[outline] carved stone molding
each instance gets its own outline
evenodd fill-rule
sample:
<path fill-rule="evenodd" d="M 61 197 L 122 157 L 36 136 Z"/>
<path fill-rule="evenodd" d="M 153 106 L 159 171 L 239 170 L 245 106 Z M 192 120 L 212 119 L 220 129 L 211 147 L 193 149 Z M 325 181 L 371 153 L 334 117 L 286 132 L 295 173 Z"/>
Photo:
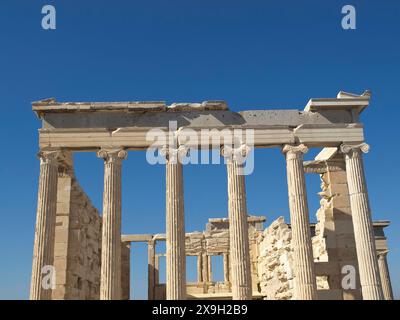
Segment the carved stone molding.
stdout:
<path fill-rule="evenodd" d="M 37 156 L 40 160 L 41 165 L 42 164 L 46 163 L 47 164 L 58 164 L 58 161 L 62 158 L 63 154 L 61 150 L 54 150 L 48 151 L 44 150 L 40 150 L 37 154 Z"/>
<path fill-rule="evenodd" d="M 37 154 L 37 156 L 40 160 L 40 164 L 58 165 L 58 177 L 74 176 L 73 162 L 72 157 L 72 152 L 66 150 L 59 149 L 55 150 L 40 150 Z"/>
<path fill-rule="evenodd" d="M 282 152 L 286 154 L 297 153 L 302 153 L 304 154 L 308 152 L 308 148 L 306 145 L 302 144 L 296 145 L 291 145 L 287 144 L 282 147 Z"/>
<path fill-rule="evenodd" d="M 243 163 L 250 152 L 251 148 L 247 145 L 246 144 L 242 144 L 238 147 L 233 147 L 229 145 L 226 145 L 222 146 L 220 151 L 222 156 L 229 162 L 235 161 L 241 164 Z"/>
<path fill-rule="evenodd" d="M 97 152 L 97 156 L 100 158 L 104 159 L 105 162 L 110 163 L 110 162 L 117 163 L 121 163 L 121 161 L 127 158 L 127 151 L 121 148 L 114 149 L 110 149 L 102 148 Z"/>
<path fill-rule="evenodd" d="M 352 151 L 359 150 L 363 152 L 364 153 L 368 153 L 370 148 L 371 147 L 367 144 L 365 143 L 362 143 L 358 144 L 354 144 L 356 145 L 348 144 L 342 144 L 340 147 L 340 151 L 344 154 L 346 154 Z"/>
<path fill-rule="evenodd" d="M 164 146 L 159 149 L 159 153 L 163 156 L 171 163 L 177 163 L 177 161 L 181 162 L 184 157 L 188 156 L 190 149 L 185 145 L 179 145 L 178 147 L 174 146 Z"/>
<path fill-rule="evenodd" d="M 390 250 L 377 250 L 377 254 L 378 258 L 385 258 L 387 255 L 389 251 Z"/>

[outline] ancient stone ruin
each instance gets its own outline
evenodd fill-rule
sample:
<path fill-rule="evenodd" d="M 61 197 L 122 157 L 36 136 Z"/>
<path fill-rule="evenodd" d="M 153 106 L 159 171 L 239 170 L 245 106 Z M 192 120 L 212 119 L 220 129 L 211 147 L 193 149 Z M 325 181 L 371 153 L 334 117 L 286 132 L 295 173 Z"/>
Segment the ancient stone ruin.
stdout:
<path fill-rule="evenodd" d="M 384 229 L 390 221 L 372 221 L 363 165 L 363 154 L 370 148 L 364 141 L 364 127 L 358 116 L 369 105 L 370 95 L 368 91 L 361 95 L 339 92 L 336 98 L 310 99 L 304 110 L 249 110 L 238 112 L 230 111 L 224 102 L 178 103 L 170 105 L 160 102 L 60 103 L 53 99 L 33 102 L 32 109 L 42 121 L 39 137 L 40 171 L 30 299 L 130 299 L 130 242 L 145 242 L 148 246 L 148 299 L 251 299 L 282 300 L 295 299 L 359 299 L 372 300 L 393 299 L 386 257 L 388 251 Z M 166 227 L 160 225 L 160 234 L 143 234 L 121 235 L 121 166 L 128 153 L 155 148 L 166 162 Z M 210 218 L 203 232 L 186 232 L 183 198 L 183 158 L 188 156 L 188 149 L 218 148 L 226 164 L 228 184 L 228 218 Z M 283 154 L 282 161 L 286 161 L 290 221 L 279 218 L 264 228 L 265 217 L 249 215 L 247 210 L 243 159 L 247 157 L 253 148 L 280 148 Z M 75 177 L 73 166 L 73 152 L 95 152 L 104 162 L 104 189 L 102 214 L 94 207 Z M 321 177 L 320 208 L 316 214 L 317 224 L 310 224 L 305 174 L 317 174 Z M 211 256 L 223 256 L 224 281 L 214 281 L 212 275 Z M 186 282 L 186 256 L 195 256 L 197 260 L 197 282 Z M 166 255 L 166 283 L 160 283 L 159 259 Z M 323 148 L 313 161 L 304 161 L 303 156 L 311 148 Z M 44 268 L 54 275 L 50 287 L 44 284 Z M 164 138 L 155 140 L 148 139 L 153 129 L 165 133 Z M 166 253 L 156 253 L 156 244 L 166 241 Z M 193 135 L 202 135 L 202 139 L 193 139 Z M 177 127 L 171 131 L 171 122 Z M 221 141 L 216 146 L 212 141 Z"/>

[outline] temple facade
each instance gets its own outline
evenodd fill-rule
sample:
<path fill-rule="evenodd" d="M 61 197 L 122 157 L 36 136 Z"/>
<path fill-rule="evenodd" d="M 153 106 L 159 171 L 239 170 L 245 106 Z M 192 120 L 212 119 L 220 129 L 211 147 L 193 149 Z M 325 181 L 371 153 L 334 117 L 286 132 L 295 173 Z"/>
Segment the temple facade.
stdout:
<path fill-rule="evenodd" d="M 364 140 L 364 128 L 359 116 L 369 104 L 371 94 L 367 91 L 361 95 L 339 92 L 336 98 L 310 99 L 303 110 L 249 110 L 238 112 L 230 111 L 223 101 L 210 101 L 199 103 L 127 102 L 73 102 L 61 103 L 52 98 L 32 103 L 33 110 L 43 122 L 39 130 L 40 168 L 30 299 L 129 299 L 130 285 L 130 243 L 140 241 L 148 243 L 148 299 L 167 299 L 171 300 L 216 298 L 241 300 L 256 299 L 355 299 L 376 300 L 393 299 L 386 257 L 388 250 L 383 230 L 389 221 L 372 221 L 362 156 L 370 149 Z M 133 157 L 136 150 L 154 150 L 166 166 L 166 227 L 160 226 L 160 234 L 121 235 L 121 169 L 129 152 Z M 218 150 L 226 166 L 227 174 L 228 212 L 226 218 L 210 219 L 204 231 L 188 233 L 185 229 L 184 194 L 184 163 L 192 151 L 205 149 Z M 286 166 L 290 220 L 277 219 L 264 229 L 265 218 L 248 215 L 245 184 L 247 160 L 255 148 L 280 148 Z M 104 189 L 101 216 L 79 184 L 74 174 L 73 156 L 75 152 L 95 152 L 104 164 Z M 321 179 L 321 205 L 316 215 L 318 223 L 310 224 L 305 174 L 319 174 Z M 159 281 L 159 256 L 154 249 L 159 241 L 166 241 L 166 280 L 164 284 Z M 224 282 L 213 281 L 210 259 L 214 255 L 223 255 Z M 197 283 L 186 283 L 186 256 L 197 256 Z M 304 161 L 302 156 L 312 148 L 323 148 L 313 161 Z M 49 283 L 46 270 L 55 277 Z"/>

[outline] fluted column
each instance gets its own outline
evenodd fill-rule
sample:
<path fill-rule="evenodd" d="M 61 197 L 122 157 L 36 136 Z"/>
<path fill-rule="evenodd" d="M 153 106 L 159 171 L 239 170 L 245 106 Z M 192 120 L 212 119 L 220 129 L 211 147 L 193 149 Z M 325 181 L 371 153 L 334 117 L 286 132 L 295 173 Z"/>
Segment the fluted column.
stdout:
<path fill-rule="evenodd" d="M 37 208 L 34 245 L 30 295 L 31 300 L 51 300 L 51 283 L 50 287 L 42 282 L 43 278 L 47 274 L 42 274 L 43 267 L 53 265 L 54 257 L 54 248 L 55 226 L 57 200 L 58 162 L 58 156 L 61 154 L 57 151 L 41 151 L 38 155 L 40 159 L 40 171 Z"/>
<path fill-rule="evenodd" d="M 341 151 L 345 156 L 347 177 L 355 239 L 362 293 L 364 300 L 383 300 L 383 295 L 379 272 L 372 220 L 371 216 L 367 189 L 365 179 L 362 156 L 362 152 L 367 153 L 370 147 L 365 143 L 354 145 L 341 145 Z"/>
<path fill-rule="evenodd" d="M 155 298 L 155 241 L 151 239 L 148 243 L 148 300 L 154 300 Z"/>
<path fill-rule="evenodd" d="M 230 276 L 229 257 L 229 253 L 224 253 L 223 255 L 224 273 L 224 283 L 227 284 L 230 282 Z"/>
<path fill-rule="evenodd" d="M 390 277 L 387 261 L 387 255 L 388 251 L 383 251 L 385 252 L 379 252 L 378 255 L 378 264 L 379 268 L 380 276 L 384 298 L 386 300 L 393 300 L 393 295 Z"/>
<path fill-rule="evenodd" d="M 225 157 L 226 161 L 228 182 L 228 200 L 229 222 L 230 246 L 230 263 L 231 267 L 232 297 L 235 300 L 248 300 L 252 299 L 252 290 L 248 234 L 247 211 L 245 183 L 245 177 L 243 173 L 243 168 L 244 160 L 249 150 L 247 146 L 243 145 L 241 147 L 235 148 L 224 146 L 221 150 L 221 154 Z"/>
<path fill-rule="evenodd" d="M 294 280 L 294 299 L 301 300 L 313 300 L 317 299 L 317 294 L 315 270 L 314 266 L 312 246 L 310 231 L 309 214 L 305 181 L 303 163 L 303 154 L 309 150 L 305 145 L 302 144 L 297 146 L 285 145 L 282 150 L 286 157 L 288 191 L 290 216 L 292 235 L 292 244 L 294 260 L 295 277 Z"/>
<path fill-rule="evenodd" d="M 201 283 L 203 282 L 202 265 L 202 255 L 201 253 L 197 255 L 197 283 Z"/>
<path fill-rule="evenodd" d="M 121 232 L 121 174 L 122 160 L 127 157 L 127 152 L 122 149 L 101 149 L 97 156 L 104 159 L 104 183 L 103 204 L 102 227 L 101 273 L 100 286 L 100 300 L 117 300 L 121 299 Z"/>
<path fill-rule="evenodd" d="M 207 267 L 208 273 L 207 271 L 208 277 L 208 282 L 212 282 L 214 280 L 212 280 L 213 278 L 212 273 L 211 256 L 209 255 L 207 255 Z"/>
<path fill-rule="evenodd" d="M 182 145 L 179 148 L 167 147 L 160 151 L 166 158 L 166 300 L 181 300 L 186 299 L 186 266 L 185 243 L 184 201 L 183 194 L 183 176 L 181 158 L 187 151 Z"/>
<path fill-rule="evenodd" d="M 206 283 L 209 282 L 208 265 L 208 256 L 204 251 L 202 254 L 202 282 Z"/>

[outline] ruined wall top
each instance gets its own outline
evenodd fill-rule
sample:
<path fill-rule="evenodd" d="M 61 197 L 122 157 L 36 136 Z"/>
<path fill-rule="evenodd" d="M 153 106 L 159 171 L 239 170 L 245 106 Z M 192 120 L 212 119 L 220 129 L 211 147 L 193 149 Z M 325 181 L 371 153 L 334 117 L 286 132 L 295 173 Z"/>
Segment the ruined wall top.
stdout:
<path fill-rule="evenodd" d="M 210 218 L 207 223 L 206 226 L 206 231 L 211 232 L 209 231 L 224 230 L 228 230 L 229 228 L 229 219 L 227 218 Z M 266 217 L 262 216 L 253 216 L 249 215 L 247 219 L 249 227 L 253 227 L 257 230 L 259 231 L 263 230 L 263 223 L 266 221 Z"/>
<path fill-rule="evenodd" d="M 173 103 L 168 105 L 163 101 L 141 101 L 119 102 L 57 102 L 55 98 L 50 98 L 48 99 L 40 100 L 32 103 L 32 110 L 40 114 L 47 112 L 66 112 L 89 111 L 120 111 L 143 112 L 153 112 L 176 111 L 193 111 L 216 110 L 229 110 L 225 101 L 206 101 L 199 103 Z"/>

